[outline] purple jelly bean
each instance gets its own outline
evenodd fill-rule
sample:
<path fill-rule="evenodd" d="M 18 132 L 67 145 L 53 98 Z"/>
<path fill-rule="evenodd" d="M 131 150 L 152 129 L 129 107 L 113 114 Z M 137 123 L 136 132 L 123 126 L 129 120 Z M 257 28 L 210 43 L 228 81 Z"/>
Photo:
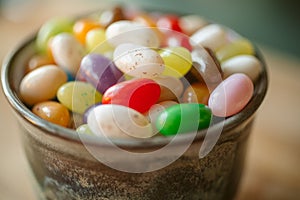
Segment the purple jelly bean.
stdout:
<path fill-rule="evenodd" d="M 115 84 L 120 80 L 123 75 L 122 73 L 115 65 L 111 60 L 104 56 L 99 54 L 88 54 L 82 59 L 80 68 L 78 76 L 82 79 L 83 79 L 92 84 L 99 92 L 103 94 L 108 88 Z"/>

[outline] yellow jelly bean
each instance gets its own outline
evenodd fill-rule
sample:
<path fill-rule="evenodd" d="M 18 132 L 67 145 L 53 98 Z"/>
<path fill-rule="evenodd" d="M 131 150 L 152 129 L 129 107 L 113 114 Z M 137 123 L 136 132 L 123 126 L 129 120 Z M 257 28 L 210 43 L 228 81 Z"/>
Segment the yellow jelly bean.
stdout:
<path fill-rule="evenodd" d="M 91 53 L 95 53 L 104 54 L 108 52 L 112 52 L 114 49 L 114 47 L 113 47 L 106 41 L 105 30 L 101 28 L 97 28 L 89 31 L 86 35 L 85 42 L 87 50 Z"/>
<path fill-rule="evenodd" d="M 185 48 L 183 47 L 168 47 L 170 48 L 165 48 L 159 51 L 159 53 L 163 60 L 165 64 L 165 69 L 163 73 L 163 75 L 177 77 L 175 78 L 180 78 L 183 76 L 191 69 L 192 65 L 192 60 L 190 52 Z"/>
<path fill-rule="evenodd" d="M 253 46 L 249 40 L 245 39 L 240 39 L 233 41 L 233 42 L 226 45 L 220 49 L 216 51 L 216 56 L 220 62 L 222 62 L 228 59 L 237 55 L 247 54 L 248 55 L 254 55 L 255 51 Z"/>
<path fill-rule="evenodd" d="M 86 109 L 95 104 L 101 102 L 102 98 L 102 96 L 91 84 L 83 82 L 77 81 L 73 81 L 75 82 L 70 82 L 66 83 L 59 88 L 57 92 L 57 97 L 60 102 L 61 103 L 69 109 L 74 112 L 82 114 L 84 113 Z"/>
<path fill-rule="evenodd" d="M 64 127 L 68 127 L 70 120 L 70 115 L 68 110 L 66 107 L 59 103 L 54 101 L 45 101 L 47 102 L 42 102 L 37 104 L 32 108 L 32 112 L 38 116 L 45 120 Z"/>
<path fill-rule="evenodd" d="M 86 40 L 86 35 L 90 30 L 95 28 L 99 28 L 101 27 L 100 23 L 94 20 L 90 19 L 81 19 L 77 21 L 76 21 L 73 27 L 73 32 L 76 38 L 83 44 L 85 44 Z"/>

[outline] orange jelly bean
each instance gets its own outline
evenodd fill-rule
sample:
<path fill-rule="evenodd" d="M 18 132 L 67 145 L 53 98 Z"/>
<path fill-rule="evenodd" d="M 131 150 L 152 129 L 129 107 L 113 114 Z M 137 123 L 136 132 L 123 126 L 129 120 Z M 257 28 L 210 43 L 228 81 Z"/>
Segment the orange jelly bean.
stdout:
<path fill-rule="evenodd" d="M 26 69 L 26 73 L 28 73 L 37 68 L 42 66 L 47 65 L 54 64 L 54 60 L 50 57 L 46 55 L 36 55 L 32 56 L 28 62 L 27 68 Z"/>
<path fill-rule="evenodd" d="M 201 83 L 195 83 L 186 88 L 186 89 L 184 92 L 182 97 L 182 101 L 185 103 L 198 103 L 207 105 L 208 104 L 208 100 L 210 95 L 209 91 L 206 85 Z"/>
<path fill-rule="evenodd" d="M 87 32 L 93 29 L 97 28 L 101 28 L 101 27 L 100 23 L 94 20 L 90 19 L 81 19 L 77 21 L 76 21 L 73 27 L 73 32 L 76 38 L 83 44 L 85 44 L 86 36 Z"/>
<path fill-rule="evenodd" d="M 38 116 L 45 120 L 61 126 L 68 127 L 68 126 L 70 122 L 70 115 L 68 110 L 66 107 L 59 103 L 54 101 L 47 101 L 36 104 L 32 109 L 32 112 Z"/>

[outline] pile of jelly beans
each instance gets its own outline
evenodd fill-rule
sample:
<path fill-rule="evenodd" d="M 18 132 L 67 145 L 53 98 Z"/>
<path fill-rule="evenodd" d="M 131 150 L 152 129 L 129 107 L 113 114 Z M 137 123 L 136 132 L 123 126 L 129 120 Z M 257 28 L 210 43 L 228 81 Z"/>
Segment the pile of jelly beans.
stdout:
<path fill-rule="evenodd" d="M 76 129 L 81 134 L 94 134 L 100 136 L 123 138 L 146 138 L 159 135 L 169 136 L 208 128 L 213 116 L 224 117 L 229 117 L 238 113 L 246 106 L 253 96 L 254 84 L 261 71 L 261 62 L 255 55 L 255 51 L 251 42 L 227 28 L 218 24 L 210 23 L 202 17 L 195 15 L 178 16 L 174 14 L 154 13 L 137 10 L 131 10 L 117 6 L 100 12 L 96 12 L 74 20 L 59 18 L 52 19 L 43 24 L 37 35 L 36 42 L 37 53 L 29 59 L 25 74 L 20 84 L 20 96 L 23 102 L 38 116 L 50 122 L 69 128 Z M 74 116 L 81 118 L 75 127 Z"/>

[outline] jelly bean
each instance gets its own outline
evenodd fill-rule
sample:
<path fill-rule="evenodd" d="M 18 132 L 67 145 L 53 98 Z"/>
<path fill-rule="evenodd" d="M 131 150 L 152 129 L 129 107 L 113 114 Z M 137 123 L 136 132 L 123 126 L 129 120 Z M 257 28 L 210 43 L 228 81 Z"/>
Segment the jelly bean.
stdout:
<path fill-rule="evenodd" d="M 165 68 L 164 66 L 164 62 L 160 55 L 155 51 L 147 47 L 143 47 L 138 45 L 127 43 L 125 43 L 120 45 L 115 49 L 113 57 L 114 57 L 114 61 L 117 67 L 123 72 L 131 76 L 138 77 L 153 78 L 159 76 L 163 72 Z"/>
<path fill-rule="evenodd" d="M 101 27 L 100 23 L 92 19 L 85 18 L 87 19 L 80 19 L 76 21 L 73 27 L 73 32 L 75 36 L 78 40 L 79 41 L 83 44 L 85 44 L 86 36 L 86 35 L 88 31 L 96 28 L 101 28 Z"/>
<path fill-rule="evenodd" d="M 83 115 L 82 120 L 83 123 L 87 123 L 87 119 L 90 112 L 97 106 L 103 104 L 101 102 L 99 103 L 97 103 L 93 105 L 86 109 Z"/>
<path fill-rule="evenodd" d="M 45 55 L 37 54 L 33 56 L 32 56 L 28 62 L 28 67 L 27 65 L 26 72 L 24 73 L 28 73 L 34 70 L 35 69 L 40 67 L 46 65 L 54 64 L 54 61 L 49 57 Z"/>
<path fill-rule="evenodd" d="M 117 21 L 124 20 L 125 18 L 123 11 L 123 9 L 119 6 L 115 6 L 115 7 L 109 10 L 104 11 L 101 15 L 99 21 L 102 26 L 107 27 L 111 24 Z"/>
<path fill-rule="evenodd" d="M 192 61 L 191 54 L 186 48 L 180 47 L 168 47 L 170 48 L 165 48 L 159 51 L 159 53 L 163 60 L 165 64 L 165 69 L 163 73 L 163 75 L 176 77 L 179 78 L 183 76 L 189 71 L 192 66 Z"/>
<path fill-rule="evenodd" d="M 88 117 L 88 124 L 93 133 L 101 137 L 118 138 L 126 138 L 130 139 L 137 138 L 147 138 L 152 136 L 153 134 L 151 125 L 145 116 L 135 110 L 131 109 L 131 108 L 120 105 L 108 104 L 110 105 L 101 105 L 94 108 L 90 113 Z"/>
<path fill-rule="evenodd" d="M 240 55 L 229 59 L 222 63 L 221 64 L 222 69 L 224 73 L 224 76 L 227 77 L 235 73 L 243 73 L 249 76 L 249 79 L 250 77 L 252 81 L 255 81 L 261 72 L 262 66 L 261 62 L 255 57 L 251 55 Z"/>
<path fill-rule="evenodd" d="M 88 124 L 83 124 L 79 126 L 76 130 L 77 133 L 82 134 L 90 135 L 94 135 L 94 134 L 89 127 Z"/>
<path fill-rule="evenodd" d="M 116 47 L 117 46 L 124 43 L 131 43 L 143 46 L 152 47 L 159 47 L 160 45 L 160 41 L 158 37 L 154 31 L 150 28 L 146 26 L 141 23 L 136 22 L 127 20 L 123 20 L 115 22 L 106 28 L 106 39 L 107 37 L 109 43 Z"/>
<path fill-rule="evenodd" d="M 161 88 L 161 93 L 158 101 L 161 102 L 161 101 L 174 100 L 178 100 L 180 97 L 183 91 L 184 87 L 183 88 L 183 83 L 177 78 L 169 76 L 162 76 L 152 79 L 159 84 Z"/>
<path fill-rule="evenodd" d="M 108 88 L 115 84 L 121 79 L 122 75 L 122 74 L 111 60 L 99 54 L 88 54 L 82 59 L 81 64 L 78 75 L 85 80 L 93 85 L 99 92 L 103 94 Z"/>
<path fill-rule="evenodd" d="M 207 105 L 208 103 L 209 96 L 210 94 L 208 89 L 206 85 L 201 83 L 195 83 L 186 88 L 183 94 L 182 98 L 182 102 L 185 103 L 198 103 Z"/>
<path fill-rule="evenodd" d="M 159 115 L 167 108 L 173 106 L 173 105 L 177 105 L 178 103 L 174 101 L 163 101 L 157 104 L 154 104 L 149 110 L 149 111 L 144 114 L 148 119 L 150 122 L 152 126 L 152 128 L 155 134 L 159 132 L 158 131 L 156 128 L 156 124 L 155 124 Z"/>
<path fill-rule="evenodd" d="M 25 75 L 20 84 L 20 94 L 22 99 L 27 105 L 31 105 L 36 104 L 36 103 L 46 101 L 55 98 L 58 88 L 67 81 L 67 77 L 64 71 L 55 65 L 47 65 L 36 69 Z"/>
<path fill-rule="evenodd" d="M 59 103 L 54 101 L 45 101 L 47 102 L 42 102 L 35 104 L 33 108 L 32 107 L 32 112 L 38 116 L 45 120 L 61 126 L 66 127 L 69 125 L 70 119 L 70 115 L 68 110 L 66 107 Z"/>
<path fill-rule="evenodd" d="M 64 84 L 58 89 L 57 93 L 57 97 L 60 103 L 61 103 L 65 106 L 70 110 L 77 113 L 83 114 L 87 108 L 95 104 L 96 103 L 101 102 L 102 96 L 91 84 L 83 82 L 77 81 L 73 81 L 75 82 L 69 82 Z"/>
<path fill-rule="evenodd" d="M 253 84 L 251 80 L 247 75 L 241 73 L 237 73 L 230 76 L 226 79 L 217 87 L 215 89 L 210 96 L 208 104 L 212 111 L 214 115 L 221 117 L 226 117 L 231 116 L 241 111 L 247 104 L 250 100 L 253 94 Z"/>
<path fill-rule="evenodd" d="M 192 45 L 192 46 L 196 46 L 201 45 L 204 47 L 207 47 L 215 51 L 221 47 L 228 43 L 226 32 L 222 26 L 215 24 L 211 24 L 204 27 L 197 31 L 191 36 L 190 41 Z"/>
<path fill-rule="evenodd" d="M 179 104 L 172 106 L 168 108 L 160 114 L 157 120 L 156 125 L 157 130 L 162 134 L 166 136 L 170 136 L 179 133 L 183 133 L 195 131 L 207 128 L 210 124 L 211 118 L 212 116 L 210 108 L 209 108 L 203 104 L 187 103 L 189 104 Z"/>
<path fill-rule="evenodd" d="M 185 34 L 190 35 L 191 35 L 197 31 L 198 30 L 202 28 L 207 25 L 208 22 L 204 19 L 201 17 L 197 15 L 186 15 L 179 18 L 179 24 Z"/>
<path fill-rule="evenodd" d="M 61 67 L 65 70 L 69 72 L 73 75 L 77 75 L 76 74 L 80 66 L 80 64 L 81 60 L 85 53 L 85 51 L 82 45 L 75 39 L 73 35 L 66 33 L 62 33 L 57 35 L 51 40 L 50 47 L 52 52 L 55 63 Z"/>
<path fill-rule="evenodd" d="M 124 81 L 117 84 L 111 87 L 104 93 L 102 101 L 103 104 L 117 104 L 127 106 L 140 112 L 143 113 L 149 110 L 152 105 L 156 103 L 159 98 L 160 94 L 160 86 L 154 81 L 150 79 L 142 78 L 133 79 L 128 81 Z"/>
<path fill-rule="evenodd" d="M 39 31 L 37 35 L 36 43 L 38 51 L 39 51 L 42 53 L 46 53 L 49 39 L 51 38 L 57 34 L 64 32 L 70 32 L 71 34 L 72 30 L 73 23 L 71 20 L 62 18 L 56 18 L 52 19 L 43 24 Z"/>
<path fill-rule="evenodd" d="M 222 82 L 223 73 L 222 71 L 219 63 L 212 52 L 209 49 L 201 47 L 202 46 L 198 46 L 194 48 L 194 49 L 191 53 L 192 58 L 193 62 L 193 65 L 201 76 L 203 80 L 203 81 L 200 82 L 205 82 L 208 87 L 209 90 L 213 90 L 220 82 Z"/>
<path fill-rule="evenodd" d="M 254 48 L 250 41 L 245 39 L 240 39 L 233 41 L 233 42 L 226 45 L 220 49 L 216 52 L 216 56 L 220 62 L 225 61 L 225 60 L 234 56 L 245 54 L 252 55 L 255 53 Z"/>
<path fill-rule="evenodd" d="M 98 29 L 93 29 L 88 32 L 86 36 L 86 41 L 85 41 L 88 52 L 102 54 L 106 54 L 107 52 L 111 52 L 115 49 L 106 41 L 105 31 L 104 29 L 96 28 Z"/>
<path fill-rule="evenodd" d="M 166 15 L 161 17 L 157 20 L 157 22 L 156 23 L 158 28 L 164 29 L 171 30 L 178 32 L 182 32 L 182 30 L 179 23 L 179 17 L 175 15 Z"/>

